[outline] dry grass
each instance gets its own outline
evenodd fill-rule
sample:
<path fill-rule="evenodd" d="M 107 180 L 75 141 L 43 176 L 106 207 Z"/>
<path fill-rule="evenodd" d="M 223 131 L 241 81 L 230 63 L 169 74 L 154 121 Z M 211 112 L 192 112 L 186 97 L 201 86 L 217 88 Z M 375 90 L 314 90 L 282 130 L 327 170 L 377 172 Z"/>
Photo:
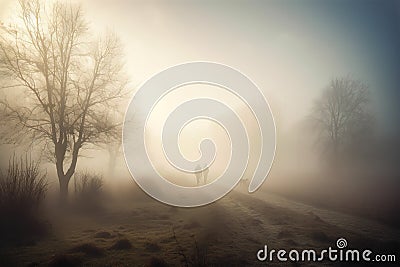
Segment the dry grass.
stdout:
<path fill-rule="evenodd" d="M 0 230 L 1 240 L 5 242 L 16 242 L 20 244 L 34 244 L 32 238 L 43 235 L 48 231 L 49 223 L 43 223 L 39 218 L 40 214 L 39 209 L 46 195 L 47 187 L 46 176 L 40 172 L 39 163 L 27 157 L 17 159 L 14 155 L 9 162 L 7 172 L 0 171 L 0 213 L 1 217 L 0 226 Z"/>
<path fill-rule="evenodd" d="M 352 246 L 363 248 L 366 244 L 375 250 L 377 246 L 387 249 L 386 253 L 398 251 L 398 241 L 387 244 L 374 240 L 367 242 L 364 236 L 317 219 L 314 214 L 304 212 L 300 213 L 243 195 L 230 195 L 213 204 L 195 209 L 175 209 L 169 220 L 161 219 L 164 214 L 171 214 L 171 208 L 148 198 L 132 203 L 125 209 L 114 208 L 97 214 L 88 213 L 71 215 L 60 218 L 59 225 L 54 225 L 55 230 L 64 227 L 59 234 L 33 246 L 11 251 L 5 256 L 16 261 L 12 266 L 25 266 L 34 262 L 39 263 L 39 266 L 46 266 L 50 261 L 56 266 L 213 266 L 266 266 L 256 261 L 255 254 L 265 243 L 272 248 L 292 249 L 313 248 L 324 248 L 335 245 L 337 237 L 345 237 Z M 200 227 L 184 227 L 191 224 L 196 221 Z M 105 238 L 97 238 L 96 233 Z M 388 240 L 394 239 L 388 236 Z"/>
<path fill-rule="evenodd" d="M 70 249 L 70 252 L 80 253 L 84 253 L 86 256 L 93 257 L 101 257 L 105 255 L 105 250 L 92 243 L 85 243 L 76 246 Z"/>
<path fill-rule="evenodd" d="M 94 173 L 84 172 L 77 172 L 74 176 L 74 187 L 75 205 L 77 208 L 86 212 L 89 211 L 97 211 L 102 208 L 102 204 L 103 190 L 102 192 L 103 184 L 103 180 L 102 176 Z"/>
<path fill-rule="evenodd" d="M 128 250 L 132 248 L 132 244 L 131 243 L 128 239 L 124 238 L 124 239 L 117 240 L 110 248 L 110 249 L 117 250 Z"/>
<path fill-rule="evenodd" d="M 0 172 L 0 206 L 1 212 L 9 212 L 17 210 L 22 213 L 27 214 L 35 212 L 45 197 L 47 186 L 45 175 L 42 174 L 39 169 L 39 163 L 27 157 L 18 159 L 14 156 L 9 160 L 8 168 L 6 173 Z"/>
<path fill-rule="evenodd" d="M 82 257 L 76 255 L 62 254 L 58 254 L 60 255 L 56 255 L 48 262 L 48 266 L 51 267 L 67 267 L 80 266 L 82 262 Z"/>
<path fill-rule="evenodd" d="M 101 175 L 94 174 L 87 172 L 77 172 L 74 176 L 74 192 L 76 197 L 79 198 L 87 198 L 96 197 L 101 192 L 103 185 L 103 179 Z"/>

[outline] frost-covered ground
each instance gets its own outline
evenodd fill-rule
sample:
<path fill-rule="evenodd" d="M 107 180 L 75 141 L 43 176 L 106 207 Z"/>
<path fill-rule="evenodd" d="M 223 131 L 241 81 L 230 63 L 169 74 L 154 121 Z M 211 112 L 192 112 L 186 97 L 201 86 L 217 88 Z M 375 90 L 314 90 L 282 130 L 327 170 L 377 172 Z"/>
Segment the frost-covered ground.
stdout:
<path fill-rule="evenodd" d="M 262 191 L 249 195 L 242 190 L 236 190 L 215 203 L 204 207 L 191 209 L 176 208 L 164 205 L 152 199 L 136 188 L 130 197 L 125 198 L 121 195 L 119 200 L 107 204 L 105 208 L 96 212 L 71 212 L 55 214 L 51 217 L 52 230 L 48 237 L 30 244 L 3 248 L 1 266 L 143 266 L 265 266 L 266 262 L 259 262 L 255 255 L 265 244 L 270 249 L 313 249 L 320 250 L 336 246 L 336 240 L 343 237 L 347 240 L 349 248 L 370 249 L 375 253 L 397 254 L 398 259 L 400 236 L 399 230 L 374 221 L 351 215 L 298 203 L 276 195 Z M 276 257 L 273 262 L 267 262 L 268 266 L 272 265 L 287 266 L 318 266 L 318 263 L 294 262 L 278 263 Z M 324 261 L 324 265 L 341 265 L 341 263 Z"/>

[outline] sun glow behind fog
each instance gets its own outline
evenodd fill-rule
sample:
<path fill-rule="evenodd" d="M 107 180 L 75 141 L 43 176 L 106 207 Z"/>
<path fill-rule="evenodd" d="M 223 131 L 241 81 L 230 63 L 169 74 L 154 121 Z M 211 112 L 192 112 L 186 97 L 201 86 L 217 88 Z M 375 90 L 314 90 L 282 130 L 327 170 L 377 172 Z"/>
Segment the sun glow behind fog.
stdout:
<path fill-rule="evenodd" d="M 136 87 L 156 73 L 171 66 L 192 61 L 209 61 L 222 63 L 235 68 L 251 78 L 260 88 L 268 99 L 273 110 L 278 110 L 277 122 L 279 126 L 287 128 L 291 120 L 302 118 L 309 110 L 311 101 L 309 100 L 329 79 L 332 74 L 324 71 L 319 65 L 324 61 L 332 62 L 331 68 L 338 68 L 335 57 L 330 54 L 324 54 L 324 58 L 313 59 L 309 55 L 315 52 L 315 47 L 323 47 L 318 44 L 310 45 L 306 37 L 282 28 L 278 23 L 283 19 L 275 14 L 271 14 L 260 21 L 249 21 L 245 15 L 239 13 L 228 4 L 223 13 L 219 13 L 220 5 L 215 6 L 208 3 L 200 8 L 194 3 L 186 2 L 172 2 L 168 5 L 161 1 L 118 2 L 105 0 L 100 2 L 84 1 L 83 5 L 90 21 L 95 30 L 102 31 L 106 28 L 116 31 L 122 40 L 126 54 L 126 64 L 127 70 L 132 80 L 132 84 Z M 307 37 L 310 32 L 303 32 Z M 254 33 L 256 29 L 260 29 L 258 33 Z M 261 25 L 267 26 L 261 29 Z M 303 68 L 307 62 L 307 68 Z"/>
<path fill-rule="evenodd" d="M 232 109 L 239 116 L 248 132 L 249 137 L 251 160 L 244 176 L 251 175 L 255 168 L 260 150 L 256 144 L 260 141 L 260 135 L 256 121 L 251 111 L 243 101 L 239 98 L 225 89 L 214 86 L 199 84 L 194 85 L 187 85 L 176 89 L 163 97 L 155 106 L 148 119 L 146 131 L 146 147 L 153 165 L 164 178 L 179 185 L 186 186 L 195 186 L 195 175 L 177 170 L 170 165 L 163 153 L 161 136 L 164 124 L 169 114 L 178 106 L 184 102 L 197 98 L 210 98 L 222 102 Z M 210 169 L 208 182 L 211 182 L 223 174 L 225 170 L 228 166 L 231 155 L 231 146 L 228 134 L 223 127 L 213 121 L 205 119 L 197 119 L 189 123 L 183 128 L 179 137 L 179 147 L 182 154 L 188 160 L 193 161 L 201 157 L 199 146 L 201 140 L 207 138 L 212 140 L 216 146 L 217 150 L 216 158 Z M 238 153 L 247 153 L 244 151 L 238 151 Z"/>

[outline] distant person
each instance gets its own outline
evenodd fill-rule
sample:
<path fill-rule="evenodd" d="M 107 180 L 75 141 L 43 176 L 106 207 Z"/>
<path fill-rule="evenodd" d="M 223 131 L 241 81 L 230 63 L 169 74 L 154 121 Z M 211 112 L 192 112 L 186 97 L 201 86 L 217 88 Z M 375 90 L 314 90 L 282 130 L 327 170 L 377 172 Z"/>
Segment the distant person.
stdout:
<path fill-rule="evenodd" d="M 206 163 L 204 166 L 203 175 L 204 184 L 208 183 L 207 182 L 208 175 L 209 171 L 209 165 L 208 167 Z"/>
<path fill-rule="evenodd" d="M 202 175 L 202 171 L 200 165 L 197 165 L 195 169 L 196 183 L 196 185 L 199 185 L 201 180 Z"/>

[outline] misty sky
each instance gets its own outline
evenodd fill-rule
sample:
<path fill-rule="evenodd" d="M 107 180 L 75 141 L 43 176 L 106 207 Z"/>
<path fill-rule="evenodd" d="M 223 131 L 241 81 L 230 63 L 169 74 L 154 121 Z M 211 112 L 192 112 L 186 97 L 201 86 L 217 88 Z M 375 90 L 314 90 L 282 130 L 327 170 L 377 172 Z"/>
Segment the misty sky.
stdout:
<path fill-rule="evenodd" d="M 159 1 L 93 1 L 85 2 L 88 14 L 96 25 L 103 28 L 108 26 L 119 32 L 125 43 L 125 48 L 128 55 L 127 62 L 134 81 L 139 84 L 156 72 L 169 66 L 192 60 L 201 60 L 214 61 L 230 65 L 242 71 L 257 83 L 265 93 L 272 105 L 273 111 L 282 128 L 303 117 L 308 111 L 313 100 L 332 77 L 349 74 L 365 82 L 370 86 L 379 124 L 387 129 L 398 128 L 400 74 L 397 75 L 400 65 L 400 3 L 393 1 L 250 1 L 246 3 L 242 1 Z"/>
<path fill-rule="evenodd" d="M 379 125 L 389 132 L 399 129 L 400 99 L 400 75 L 398 75 L 400 64 L 400 1 L 346 1 L 342 0 L 328 1 L 213 1 L 159 1 L 89 0 L 82 3 L 93 30 L 100 31 L 107 28 L 116 31 L 120 36 L 124 44 L 129 75 L 132 79 L 134 86 L 138 86 L 152 75 L 172 65 L 194 60 L 213 61 L 229 65 L 240 70 L 252 79 L 263 91 L 270 102 L 279 127 L 285 129 L 304 117 L 310 109 L 312 102 L 332 77 L 348 74 L 367 83 L 370 87 Z M 12 1 L 0 0 L 2 21 L 12 13 Z"/>

